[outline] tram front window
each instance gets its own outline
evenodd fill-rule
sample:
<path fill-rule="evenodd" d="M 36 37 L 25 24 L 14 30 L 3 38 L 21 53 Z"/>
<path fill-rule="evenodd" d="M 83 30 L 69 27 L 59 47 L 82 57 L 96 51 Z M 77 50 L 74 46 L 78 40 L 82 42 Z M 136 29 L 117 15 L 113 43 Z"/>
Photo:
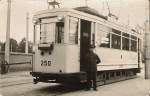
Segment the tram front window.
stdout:
<path fill-rule="evenodd" d="M 57 43 L 64 43 L 64 23 L 62 22 L 58 22 L 54 23 L 49 23 L 37 25 L 36 25 L 35 29 L 36 27 L 35 32 L 36 30 L 36 42 L 38 43 L 45 44 L 54 42 Z"/>
<path fill-rule="evenodd" d="M 56 31 L 55 38 L 56 36 L 55 42 L 58 43 L 64 43 L 64 23 L 62 22 L 57 22 L 56 25 Z"/>
<path fill-rule="evenodd" d="M 64 43 L 64 23 L 62 22 L 57 22 L 57 23 L 43 24 L 41 26 L 41 32 L 40 37 L 41 35 L 40 39 L 41 43 L 48 43 L 56 41 L 54 42 L 59 43 Z"/>
<path fill-rule="evenodd" d="M 35 28 L 35 31 L 34 36 L 35 34 L 34 40 L 37 42 L 35 43 L 44 44 L 49 44 L 54 42 L 57 43 L 64 43 L 64 21 L 62 20 L 59 22 L 57 18 L 49 18 L 47 19 L 42 19 L 38 21 L 40 22 L 36 23 L 36 24 L 34 28 Z"/>
<path fill-rule="evenodd" d="M 49 43 L 54 42 L 54 38 L 55 28 L 55 23 L 48 23 L 44 24 L 41 24 L 41 28 L 40 37 L 40 43 Z"/>

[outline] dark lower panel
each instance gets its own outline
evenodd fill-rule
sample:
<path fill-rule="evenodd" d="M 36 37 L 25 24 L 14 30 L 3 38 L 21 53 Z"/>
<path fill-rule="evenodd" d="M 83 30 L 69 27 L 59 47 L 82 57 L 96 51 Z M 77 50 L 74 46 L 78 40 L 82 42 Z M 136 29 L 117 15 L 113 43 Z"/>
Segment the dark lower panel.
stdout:
<path fill-rule="evenodd" d="M 43 82 L 58 83 L 66 83 L 79 82 L 86 79 L 86 73 L 85 72 L 73 73 L 49 73 L 35 72 L 30 72 L 30 74 L 34 77 L 33 81 L 34 79 L 34 83 Z"/>

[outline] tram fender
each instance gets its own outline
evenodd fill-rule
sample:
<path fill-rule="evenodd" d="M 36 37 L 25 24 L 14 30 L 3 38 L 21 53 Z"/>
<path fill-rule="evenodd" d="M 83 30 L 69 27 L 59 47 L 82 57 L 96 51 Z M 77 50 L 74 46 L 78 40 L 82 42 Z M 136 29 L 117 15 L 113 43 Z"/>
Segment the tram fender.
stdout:
<path fill-rule="evenodd" d="M 39 82 L 48 82 L 55 83 L 53 82 L 57 83 L 72 82 L 76 82 L 85 81 L 86 79 L 86 72 L 71 73 L 49 73 L 35 72 L 30 72 L 30 73 L 34 78 L 35 76 L 34 81 L 36 81 L 36 83 Z"/>

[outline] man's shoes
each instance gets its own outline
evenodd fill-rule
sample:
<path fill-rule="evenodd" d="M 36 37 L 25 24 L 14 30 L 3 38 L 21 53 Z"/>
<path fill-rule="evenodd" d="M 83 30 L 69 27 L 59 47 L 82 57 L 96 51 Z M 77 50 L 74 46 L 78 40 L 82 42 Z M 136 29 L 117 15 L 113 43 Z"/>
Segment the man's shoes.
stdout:
<path fill-rule="evenodd" d="M 86 88 L 85 91 L 89 91 L 90 89 L 91 88 Z"/>
<path fill-rule="evenodd" d="M 98 91 L 97 88 L 92 89 L 95 91 Z"/>

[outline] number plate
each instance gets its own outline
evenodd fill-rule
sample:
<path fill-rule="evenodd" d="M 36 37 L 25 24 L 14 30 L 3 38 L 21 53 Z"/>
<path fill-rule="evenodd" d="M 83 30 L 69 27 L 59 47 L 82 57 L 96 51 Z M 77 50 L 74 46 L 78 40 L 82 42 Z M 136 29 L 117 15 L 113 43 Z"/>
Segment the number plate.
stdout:
<path fill-rule="evenodd" d="M 51 66 L 51 61 L 47 60 L 41 60 L 41 66 Z"/>

